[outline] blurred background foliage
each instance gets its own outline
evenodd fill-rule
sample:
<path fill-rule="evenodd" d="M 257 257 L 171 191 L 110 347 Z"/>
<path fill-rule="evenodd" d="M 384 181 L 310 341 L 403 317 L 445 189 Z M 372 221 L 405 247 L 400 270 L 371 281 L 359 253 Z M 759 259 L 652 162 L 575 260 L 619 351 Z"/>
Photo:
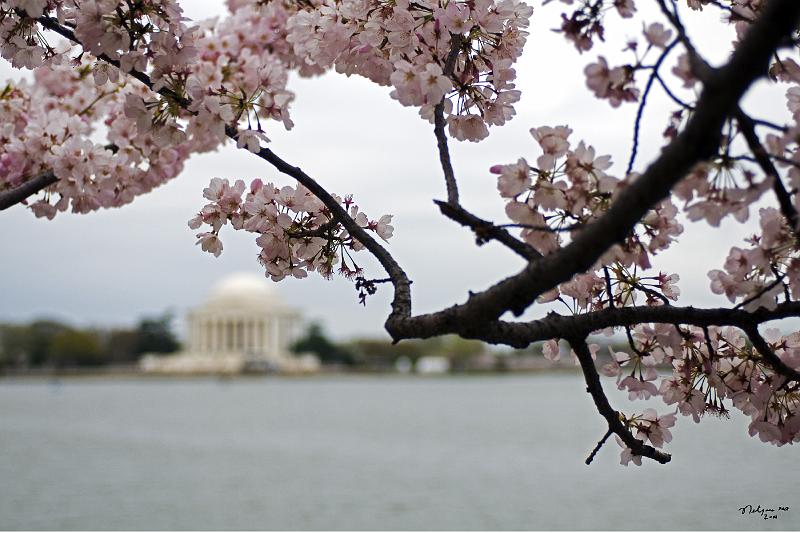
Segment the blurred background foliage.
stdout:
<path fill-rule="evenodd" d="M 0 324 L 0 368 L 13 368 L 20 369 L 43 368 L 88 367 L 114 364 L 118 365 L 135 364 L 143 353 L 173 353 L 181 347 L 173 330 L 173 316 L 167 312 L 159 316 L 142 318 L 133 329 L 80 329 L 55 320 L 38 320 L 28 324 Z"/>
<path fill-rule="evenodd" d="M 143 317 L 134 328 L 101 329 L 97 328 L 78 328 L 56 320 L 37 320 L 28 324 L 0 324 L 0 372 L 53 371 L 98 367 L 134 368 L 143 354 L 170 354 L 181 350 L 181 345 L 175 332 L 173 314 L 166 312 L 160 315 Z M 290 347 L 294 354 L 314 354 L 327 370 L 373 372 L 418 371 L 425 366 L 418 363 L 424 359 L 446 360 L 446 372 L 494 372 L 542 370 L 555 366 L 542 358 L 541 343 L 536 343 L 523 350 L 513 350 L 451 335 L 423 340 L 405 340 L 395 345 L 385 332 L 380 337 L 358 338 L 338 342 L 330 338 L 324 327 L 318 323 L 310 323 L 301 338 Z M 615 339 L 601 338 L 594 341 L 602 346 L 597 355 L 600 360 L 607 360 L 610 346 L 617 351 L 626 351 L 629 347 Z M 558 366 L 574 368 L 573 359 L 566 348 L 562 348 L 563 354 Z"/>

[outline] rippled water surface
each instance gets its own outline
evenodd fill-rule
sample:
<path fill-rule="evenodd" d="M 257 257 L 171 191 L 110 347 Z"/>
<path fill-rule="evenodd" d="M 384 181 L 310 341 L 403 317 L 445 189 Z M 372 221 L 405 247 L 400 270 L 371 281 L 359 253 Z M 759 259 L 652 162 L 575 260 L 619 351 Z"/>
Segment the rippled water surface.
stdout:
<path fill-rule="evenodd" d="M 356 377 L 348 378 L 205 380 L 66 380 L 58 384 L 42 381 L 0 381 L 0 529 L 659 529 L 800 529 L 800 466 L 796 447 L 775 448 L 748 437 L 743 419 L 707 420 L 697 426 L 688 419 L 679 419 L 669 451 L 674 454 L 672 464 L 625 468 L 618 465 L 619 448 L 610 441 L 590 467 L 582 463 L 605 429 L 578 375 L 545 374 L 521 377 L 431 378 Z M 740 515 L 740 506 L 790 507 L 775 520 Z M 624 398 L 612 394 L 617 408 L 626 408 Z"/>

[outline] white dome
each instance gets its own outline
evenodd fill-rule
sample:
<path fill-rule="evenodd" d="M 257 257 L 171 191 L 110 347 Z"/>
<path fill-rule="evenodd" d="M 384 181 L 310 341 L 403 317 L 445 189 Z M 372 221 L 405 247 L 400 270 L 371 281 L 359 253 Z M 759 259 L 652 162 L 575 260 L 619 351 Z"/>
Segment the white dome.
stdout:
<path fill-rule="evenodd" d="M 281 299 L 275 290 L 264 276 L 246 272 L 241 272 L 229 275 L 214 286 L 209 293 L 208 304 L 213 306 L 236 307 L 282 307 Z"/>

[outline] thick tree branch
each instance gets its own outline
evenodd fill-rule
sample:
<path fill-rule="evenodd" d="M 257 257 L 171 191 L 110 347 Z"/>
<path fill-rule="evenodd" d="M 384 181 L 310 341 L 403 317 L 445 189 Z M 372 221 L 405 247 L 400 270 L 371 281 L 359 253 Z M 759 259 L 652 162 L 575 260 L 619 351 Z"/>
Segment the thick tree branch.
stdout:
<path fill-rule="evenodd" d="M 593 267 L 603 253 L 616 243 L 622 242 L 639 221 L 654 205 L 668 196 L 673 186 L 687 175 L 696 164 L 713 156 L 718 151 L 722 126 L 738 107 L 738 102 L 754 81 L 766 74 L 771 56 L 800 23 L 800 3 L 793 0 L 771 0 L 764 8 L 761 16 L 750 28 L 727 64 L 708 76 L 694 112 L 683 131 L 666 147 L 640 178 L 622 190 L 607 212 L 576 235 L 571 243 L 558 251 L 531 263 L 521 272 L 503 280 L 486 290 L 469 296 L 467 302 L 438 312 L 407 319 L 387 322 L 387 329 L 395 339 L 424 336 L 454 328 L 455 323 L 476 328 L 497 318 L 509 310 L 518 316 L 540 295 L 572 277 Z"/>
<path fill-rule="evenodd" d="M 562 315 L 552 312 L 544 318 L 527 322 L 496 321 L 486 324 L 482 329 L 473 331 L 474 337 L 495 344 L 503 344 L 517 348 L 524 348 L 535 342 L 556 338 L 585 335 L 611 327 L 628 327 L 643 323 L 682 324 L 700 327 L 719 326 L 735 326 L 745 331 L 755 325 L 774 320 L 800 316 L 800 302 L 786 302 L 777 305 L 772 311 L 762 307 L 755 311 L 745 311 L 741 309 L 721 308 L 704 308 L 669 306 L 622 307 L 608 308 L 576 315 Z M 468 328 L 457 328 L 447 333 L 461 333 Z"/>
<path fill-rule="evenodd" d="M 631 450 L 632 454 L 650 458 L 662 464 L 668 463 L 671 459 L 670 455 L 658 450 L 636 438 L 622 422 L 620 413 L 612 408 L 603 390 L 601 382 L 589 349 L 583 337 L 568 339 L 580 363 L 587 386 L 587 392 L 591 395 L 599 413 L 606 419 L 609 430 L 616 434 L 625 444 Z M 587 464 L 591 461 L 587 459 Z"/>

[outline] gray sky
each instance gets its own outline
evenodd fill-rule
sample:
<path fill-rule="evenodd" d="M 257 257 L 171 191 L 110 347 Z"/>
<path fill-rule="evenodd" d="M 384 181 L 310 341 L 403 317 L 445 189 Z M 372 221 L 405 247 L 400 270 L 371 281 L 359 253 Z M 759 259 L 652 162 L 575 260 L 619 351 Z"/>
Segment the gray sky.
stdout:
<path fill-rule="evenodd" d="M 52 221 L 37 219 L 21 205 L 0 213 L 4 254 L 0 267 L 0 320 L 17 322 L 44 316 L 60 318 L 79 325 L 131 325 L 142 315 L 172 309 L 179 316 L 204 299 L 210 287 L 226 274 L 238 271 L 263 272 L 257 262 L 254 235 L 229 230 L 222 233 L 225 250 L 219 259 L 201 251 L 186 223 L 203 204 L 202 191 L 212 177 L 262 179 L 284 185 L 291 182 L 251 154 L 230 147 L 191 159 L 180 177 L 123 208 L 82 215 L 60 214 Z M 291 113 L 296 126 L 289 133 L 276 126 L 268 132 L 274 152 L 301 168 L 333 192 L 352 195 L 370 217 L 394 214 L 395 234 L 388 247 L 413 279 L 414 312 L 433 311 L 466 298 L 467 289 L 480 290 L 520 269 L 523 263 L 496 243 L 476 248 L 472 234 L 440 216 L 431 199 L 445 197 L 432 126 L 388 96 L 389 90 L 359 78 L 333 74 L 313 79 L 292 79 L 289 86 L 297 95 Z M 602 154 L 613 154 L 615 174 L 622 174 L 630 147 L 635 106 L 627 105 L 620 112 L 593 98 L 584 85 L 583 66 L 601 53 L 611 59 L 630 33 L 615 36 L 606 47 L 581 55 L 550 29 L 557 26 L 561 3 L 536 10 L 526 51 L 516 67 L 523 96 L 514 119 L 480 144 L 451 142 L 451 149 L 465 207 L 481 216 L 505 222 L 502 199 L 497 195 L 495 177 L 487 171 L 492 164 L 515 162 L 521 155 L 533 161 L 540 151 L 528 132 L 533 126 L 567 124 L 574 130 L 572 141 L 584 139 Z M 389 310 L 390 290 L 385 286 L 362 307 L 350 282 L 339 278 L 327 282 L 315 274 L 304 280 L 285 280 L 276 287 L 284 298 L 313 318 L 322 321 L 333 336 L 380 335 Z M 729 221 L 716 231 L 703 224 L 686 223 L 682 243 L 654 259 L 655 266 L 681 275 L 682 304 L 723 305 L 727 301 L 710 293 L 706 270 L 720 268 L 728 249 L 753 229 Z M 645 114 L 639 163 L 652 159 L 671 108 L 659 97 L 652 100 Z M 724 58 L 732 34 L 720 28 L 713 13 L 695 22 L 701 49 L 715 62 Z M 199 18 L 222 12 L 222 2 L 183 2 L 190 17 Z M 755 96 L 747 99 L 773 118 L 783 109 L 783 101 Z M 362 252 L 361 263 L 374 278 L 383 274 L 376 262 Z M 0 59 L 0 79 L 20 76 Z M 535 308 L 527 317 L 541 316 L 544 310 Z"/>

